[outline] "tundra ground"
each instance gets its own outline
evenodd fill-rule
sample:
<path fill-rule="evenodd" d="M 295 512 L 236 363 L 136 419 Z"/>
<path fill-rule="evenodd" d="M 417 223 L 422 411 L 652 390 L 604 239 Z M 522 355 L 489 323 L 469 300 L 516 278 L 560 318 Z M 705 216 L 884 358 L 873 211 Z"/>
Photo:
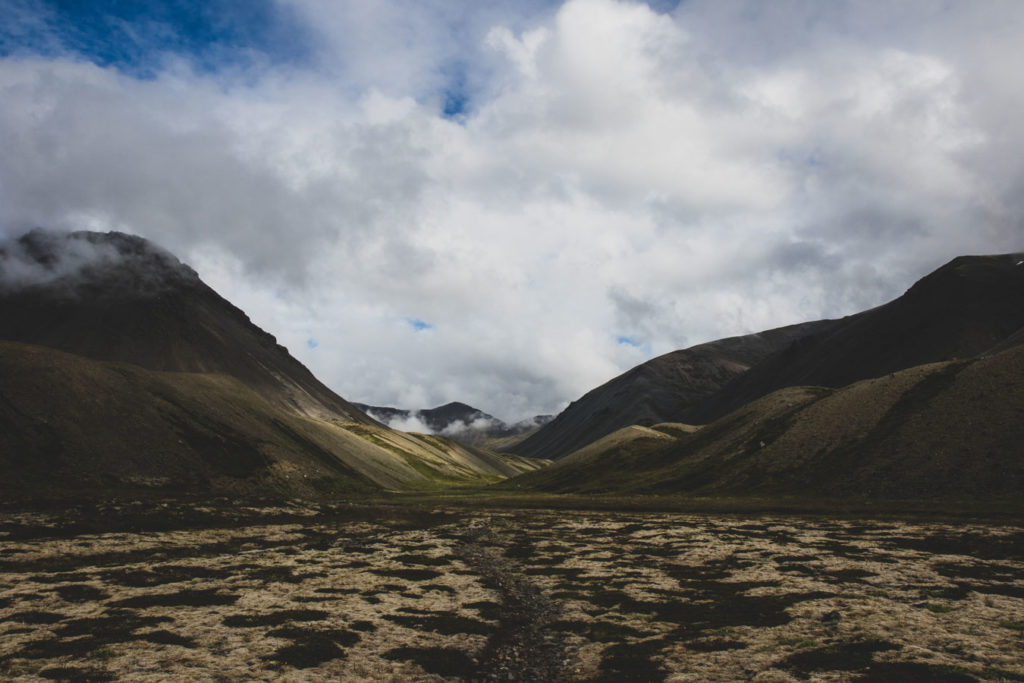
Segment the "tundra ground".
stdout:
<path fill-rule="evenodd" d="M 1007 523 L 894 521 L 797 516 L 519 510 L 482 511 L 400 506 L 249 506 L 223 501 L 205 506 L 131 503 L 0 514 L 0 678 L 7 680 L 130 680 L 619 681 L 921 681 L 1024 680 L 1024 527 Z"/>

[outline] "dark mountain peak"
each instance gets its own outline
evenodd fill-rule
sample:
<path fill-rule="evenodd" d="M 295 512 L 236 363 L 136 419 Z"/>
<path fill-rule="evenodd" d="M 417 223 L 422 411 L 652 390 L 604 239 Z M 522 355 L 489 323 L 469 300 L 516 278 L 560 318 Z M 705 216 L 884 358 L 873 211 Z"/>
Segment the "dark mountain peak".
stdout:
<path fill-rule="evenodd" d="M 976 256 L 959 256 L 919 280 L 907 291 L 907 295 L 913 297 L 944 296 L 952 295 L 959 300 L 990 289 L 995 293 L 1008 286 L 1020 286 L 1024 281 L 1024 253 L 1011 253 L 1011 254 Z"/>
<path fill-rule="evenodd" d="M 142 238 L 117 232 L 104 233 L 86 232 L 59 233 L 35 230 L 0 248 L 0 339 L 45 346 L 98 360 L 131 363 L 150 370 L 198 373 L 218 373 L 235 377 L 273 403 L 299 413 L 321 418 L 366 421 L 365 416 L 322 384 L 271 335 L 252 323 L 246 314 L 203 283 L 195 271 L 167 251 Z"/>
<path fill-rule="evenodd" d="M 733 380 L 713 397 L 682 416 L 683 422 L 708 423 L 766 394 L 785 387 L 807 385 L 838 388 L 863 379 L 879 377 L 917 365 L 975 356 L 999 346 L 1024 325 L 1024 266 L 1024 253 L 957 257 L 916 282 L 903 296 L 872 309 L 838 320 L 821 333 L 800 340 Z"/>
<path fill-rule="evenodd" d="M 441 432 L 456 423 L 463 423 L 468 424 L 481 419 L 498 422 L 494 417 L 476 408 L 460 402 L 452 402 L 431 409 L 421 410 L 420 414 L 431 428 Z"/>
<path fill-rule="evenodd" d="M 0 292 L 14 292 L 24 289 L 34 290 L 52 298 L 135 299 L 153 297 L 177 290 L 198 287 L 201 282 L 196 272 L 169 252 L 141 237 L 118 232 L 103 233 L 80 231 L 66 233 L 35 229 L 0 248 Z"/>
<path fill-rule="evenodd" d="M 659 423 L 677 421 L 685 410 L 711 396 L 729 381 L 746 371 L 751 366 L 795 341 L 818 332 L 830 325 L 830 321 L 817 321 L 778 328 L 753 334 L 722 339 L 667 353 L 633 368 L 592 390 L 570 405 L 552 420 L 545 422 L 540 430 L 515 447 L 515 453 L 526 456 L 557 459 L 621 428 L 636 424 L 648 426 Z"/>
<path fill-rule="evenodd" d="M 436 407 L 428 410 L 435 412 L 441 412 L 452 413 L 456 412 L 469 413 L 478 413 L 482 411 L 464 403 L 455 401 L 457 402 L 450 402 L 441 406 Z"/>

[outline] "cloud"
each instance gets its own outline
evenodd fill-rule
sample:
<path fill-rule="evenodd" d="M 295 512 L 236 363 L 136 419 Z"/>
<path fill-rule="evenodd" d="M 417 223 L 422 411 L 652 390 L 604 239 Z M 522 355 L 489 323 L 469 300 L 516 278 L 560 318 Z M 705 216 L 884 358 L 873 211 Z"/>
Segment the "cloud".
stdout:
<path fill-rule="evenodd" d="M 137 297 L 151 297 L 166 292 L 168 288 L 195 282 L 198 277 L 194 270 L 182 264 L 171 254 L 148 245 L 137 237 L 121 234 L 99 240 L 93 232 L 78 232 L 67 234 L 35 229 L 11 241 L 0 240 L 0 292 L 43 286 L 63 297 L 97 296 L 97 291 L 115 291 Z"/>
<path fill-rule="evenodd" d="M 389 417 L 368 409 L 367 414 L 374 419 L 392 428 L 400 431 L 424 434 L 434 434 L 433 430 L 423 421 L 417 412 L 413 412 L 408 415 L 396 415 Z"/>
<path fill-rule="evenodd" d="M 1024 218 L 1024 72 L 1018 69 L 1024 8 L 1017 2 L 876 4 L 694 0 L 655 7 L 617 0 L 474 4 L 472 10 L 450 2 L 283 0 L 262 10 L 287 13 L 302 56 L 293 60 L 256 29 L 218 50 L 146 40 L 129 46 L 158 44 L 141 73 L 129 61 L 103 62 L 69 38 L 66 21 L 21 1 L 0 61 L 0 229 L 9 236 L 30 227 L 116 229 L 146 235 L 193 265 L 204 279 L 284 342 L 328 384 L 352 400 L 414 408 L 458 399 L 509 421 L 557 409 L 583 392 L 655 354 L 717 338 L 805 320 L 846 314 L 881 303 L 956 254 L 1020 250 Z"/>

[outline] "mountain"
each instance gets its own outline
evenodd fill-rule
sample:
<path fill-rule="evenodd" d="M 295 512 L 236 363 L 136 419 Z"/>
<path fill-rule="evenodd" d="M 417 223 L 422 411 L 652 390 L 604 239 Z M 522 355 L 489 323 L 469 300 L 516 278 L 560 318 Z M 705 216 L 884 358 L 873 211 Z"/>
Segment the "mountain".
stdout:
<path fill-rule="evenodd" d="M 958 257 L 917 282 L 905 294 L 887 304 L 846 318 L 806 323 L 755 334 L 716 341 L 661 356 L 636 367 L 584 395 L 535 434 L 513 448 L 518 455 L 558 459 L 623 427 L 664 422 L 707 424 L 779 388 L 805 385 L 837 388 L 862 379 L 881 376 L 921 364 L 974 356 L 1024 333 L 1024 254 Z"/>
<path fill-rule="evenodd" d="M 357 403 L 352 404 L 372 418 L 390 426 L 411 431 L 424 428 L 435 434 L 442 434 L 464 444 L 483 445 L 493 448 L 493 444 L 505 444 L 518 437 L 524 438 L 550 420 L 551 416 L 541 415 L 509 425 L 503 421 L 476 408 L 460 402 L 452 402 L 435 408 L 418 410 L 410 410 Z"/>
<path fill-rule="evenodd" d="M 1024 346 L 1018 345 L 992 355 L 921 365 L 835 389 L 820 387 L 791 387 L 773 392 L 689 434 L 671 429 L 628 427 L 558 461 L 548 468 L 499 484 L 509 488 L 567 493 L 684 494 L 699 496 L 753 496 L 918 498 L 1018 500 L 1024 485 Z"/>
<path fill-rule="evenodd" d="M 407 421 L 415 418 L 434 434 L 449 431 L 462 431 L 476 423 L 482 423 L 480 427 L 494 425 L 505 425 L 500 420 L 480 410 L 459 402 L 452 402 L 435 408 L 418 410 L 408 410 L 390 407 L 372 406 L 360 403 L 354 403 L 355 406 L 375 419 L 388 424 L 394 421 Z"/>
<path fill-rule="evenodd" d="M 675 421 L 689 408 L 707 399 L 727 383 L 770 355 L 808 336 L 829 328 L 834 321 L 819 321 L 784 327 L 750 335 L 728 338 L 669 353 L 645 362 L 587 393 L 535 433 L 514 447 L 514 452 L 522 456 L 558 459 L 604 436 L 624 427 Z"/>
<path fill-rule="evenodd" d="M 837 388 L 862 379 L 881 376 L 920 364 L 971 357 L 994 348 L 1024 326 L 1024 269 L 1022 253 L 1001 255 L 958 257 L 915 283 L 904 295 L 880 307 L 844 318 L 803 338 L 739 376 L 707 400 L 674 417 L 684 422 L 707 423 L 773 391 L 788 386 L 810 385 Z"/>
<path fill-rule="evenodd" d="M 7 495 L 59 496 L 66 493 L 149 491 L 170 493 L 260 495 L 329 495 L 376 490 L 382 485 L 357 469 L 367 457 L 369 443 L 340 429 L 330 430 L 322 424 L 272 405 L 238 380 L 223 374 L 154 372 L 131 364 L 98 361 L 44 347 L 0 341 L 0 489 Z"/>
<path fill-rule="evenodd" d="M 131 364 L 97 361 L 39 346 L 0 341 L 0 491 L 9 496 L 81 492 L 119 494 L 145 492 L 307 497 L 369 492 L 382 489 L 419 489 L 494 481 L 539 467 L 541 463 L 468 448 L 439 437 L 420 437 L 399 433 L 377 424 L 325 422 L 276 406 L 236 379 L 222 374 L 149 371 Z"/>
<path fill-rule="evenodd" d="M 0 402 L 0 489 L 11 495 L 114 494 L 137 491 L 271 495 L 329 495 L 385 489 L 420 489 L 492 482 L 544 464 L 457 444 L 441 437 L 422 437 L 389 430 L 331 391 L 244 314 L 205 285 L 190 267 L 141 238 L 115 233 L 54 234 L 35 231 L 0 249 L 0 340 Z"/>
<path fill-rule="evenodd" d="M 35 230 L 0 250 L 0 339 L 41 345 L 99 360 L 127 362 L 154 371 L 218 373 L 234 377 L 277 406 L 311 417 L 369 423 L 366 415 L 326 387 L 269 334 L 253 324 L 245 314 L 201 281 L 197 273 L 166 251 L 139 237 L 115 232 L 53 233 Z"/>

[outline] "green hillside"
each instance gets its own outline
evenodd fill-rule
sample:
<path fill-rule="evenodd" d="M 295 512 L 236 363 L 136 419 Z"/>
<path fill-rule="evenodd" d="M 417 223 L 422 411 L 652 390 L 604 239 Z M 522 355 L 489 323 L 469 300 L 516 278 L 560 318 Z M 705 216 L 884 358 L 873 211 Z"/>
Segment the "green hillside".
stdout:
<path fill-rule="evenodd" d="M 542 471 L 514 479 L 503 486 L 548 492 L 719 495 L 867 496 L 891 498 L 962 497 L 1015 497 L 1024 489 L 1024 345 L 994 355 L 920 366 L 837 389 L 798 387 L 779 390 L 745 406 L 695 432 L 669 441 L 620 432 L 618 441 L 607 449 L 599 442 L 582 449 Z"/>
<path fill-rule="evenodd" d="M 0 488 L 7 497 L 131 494 L 135 493 L 268 495 L 318 497 L 375 492 L 384 489 L 422 489 L 445 485 L 488 483 L 542 464 L 466 448 L 438 437 L 425 438 L 395 432 L 378 425 L 322 421 L 300 415 L 269 403 L 239 380 L 225 375 L 150 371 L 130 364 L 96 361 L 42 347 L 0 341 Z"/>

